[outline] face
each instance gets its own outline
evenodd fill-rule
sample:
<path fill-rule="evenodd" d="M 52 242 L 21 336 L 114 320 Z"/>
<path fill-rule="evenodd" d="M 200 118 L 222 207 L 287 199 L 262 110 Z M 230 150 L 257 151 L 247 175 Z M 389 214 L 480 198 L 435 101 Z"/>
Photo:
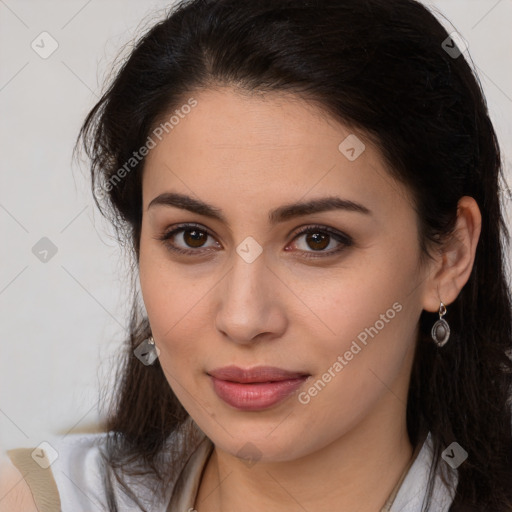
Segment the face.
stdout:
<path fill-rule="evenodd" d="M 193 109 L 188 107 L 147 156 L 143 177 L 143 212 L 139 264 L 141 291 L 162 366 L 170 386 L 196 423 L 218 447 L 234 455 L 249 441 L 264 460 L 291 460 L 315 452 L 358 429 L 378 428 L 383 417 L 403 417 L 426 272 L 420 265 L 417 219 L 407 189 L 392 179 L 378 150 L 364 138 L 297 98 L 283 95 L 242 95 L 229 88 L 196 92 Z M 216 371 L 233 365 L 242 370 L 231 374 Z"/>

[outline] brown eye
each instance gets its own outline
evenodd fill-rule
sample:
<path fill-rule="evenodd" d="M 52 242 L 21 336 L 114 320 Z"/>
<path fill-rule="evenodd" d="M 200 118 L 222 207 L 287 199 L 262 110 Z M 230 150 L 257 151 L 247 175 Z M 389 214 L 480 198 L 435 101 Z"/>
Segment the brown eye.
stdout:
<path fill-rule="evenodd" d="M 297 232 L 294 238 L 293 245 L 303 257 L 308 258 L 328 257 L 340 253 L 354 244 L 353 240 L 350 236 L 326 226 L 308 226 Z"/>
<path fill-rule="evenodd" d="M 198 230 L 195 229 L 191 230 L 187 230 L 183 231 L 183 239 L 187 246 L 194 247 L 194 248 L 201 247 L 205 242 L 208 236 L 205 232 Z"/>
<path fill-rule="evenodd" d="M 330 235 L 328 235 L 321 233 L 311 233 L 306 236 L 306 242 L 312 250 L 322 250 L 326 248 L 329 244 L 330 239 Z"/>
<path fill-rule="evenodd" d="M 170 231 L 163 234 L 156 238 L 163 242 L 166 248 L 174 252 L 187 255 L 200 255 L 222 247 L 207 230 L 194 225 L 181 225 Z"/>
<path fill-rule="evenodd" d="M 311 258 L 325 256 L 332 256 L 341 252 L 353 245 L 353 238 L 343 233 L 324 226 L 308 226 L 295 235 L 293 244 L 303 258 Z M 171 251 L 185 255 L 196 256 L 203 256 L 217 250 L 222 249 L 221 245 L 209 231 L 198 226 L 189 224 L 179 226 L 172 230 L 157 237 Z M 289 246 L 284 250 L 290 251 Z"/>

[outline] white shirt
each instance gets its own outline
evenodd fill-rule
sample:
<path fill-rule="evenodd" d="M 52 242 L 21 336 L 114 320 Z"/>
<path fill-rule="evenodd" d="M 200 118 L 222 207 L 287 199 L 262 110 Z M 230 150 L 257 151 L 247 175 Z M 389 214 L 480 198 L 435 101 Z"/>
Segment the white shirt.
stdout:
<path fill-rule="evenodd" d="M 73 434 L 63 437 L 57 437 L 49 442 L 59 455 L 47 469 L 37 468 L 30 449 L 8 450 L 8 454 L 25 477 L 35 497 L 38 498 L 37 494 L 43 495 L 47 492 L 37 475 L 44 475 L 47 480 L 50 472 L 55 482 L 57 489 L 61 508 L 46 508 L 50 512 L 108 512 L 107 495 L 104 474 L 101 470 L 103 465 L 100 449 L 104 447 L 107 433 L 97 434 Z M 154 477 L 136 477 L 122 474 L 126 483 L 149 512 L 192 512 L 203 469 L 213 449 L 213 444 L 205 435 L 176 477 L 172 485 L 163 490 Z M 428 477 L 432 461 L 431 435 L 429 434 L 419 450 L 399 488 L 390 508 L 385 510 L 392 512 L 421 512 L 427 489 Z M 431 499 L 431 509 L 436 512 L 448 512 L 455 493 L 444 485 L 439 475 L 437 475 Z M 118 482 L 114 478 L 113 487 L 119 510 L 125 512 L 140 512 L 140 508 L 127 496 Z M 450 469 L 455 475 L 455 487 L 457 480 L 456 470 Z M 48 497 L 39 496 L 40 500 Z M 442 460 L 441 465 L 446 463 Z"/>

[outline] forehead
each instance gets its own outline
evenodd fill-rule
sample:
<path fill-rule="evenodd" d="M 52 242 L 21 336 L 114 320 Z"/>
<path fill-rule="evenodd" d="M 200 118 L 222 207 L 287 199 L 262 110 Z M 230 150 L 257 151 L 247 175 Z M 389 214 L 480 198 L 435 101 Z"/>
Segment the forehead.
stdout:
<path fill-rule="evenodd" d="M 219 89 L 197 91 L 192 95 L 197 104 L 179 119 L 171 113 L 167 118 L 173 117 L 176 124 L 166 131 L 163 137 L 172 132 L 173 136 L 170 145 L 187 145 L 183 148 L 202 152 L 206 150 L 233 154 L 236 150 L 253 151 L 261 153 L 272 152 L 277 159 L 279 151 L 310 153 L 315 158 L 315 151 L 335 146 L 339 140 L 351 132 L 342 125 L 336 123 L 317 107 L 292 94 L 274 93 L 257 93 L 243 92 L 226 87 Z M 182 106 L 177 106 L 173 112 L 179 111 L 187 104 L 185 99 Z"/>
<path fill-rule="evenodd" d="M 197 102 L 194 107 L 181 110 L 179 106 L 174 109 L 174 123 L 165 130 L 146 158 L 143 179 L 144 204 L 146 209 L 151 197 L 168 189 L 204 196 L 214 194 L 222 199 L 233 200 L 235 196 L 248 201 L 260 201 L 273 198 L 287 202 L 307 196 L 337 192 L 355 200 L 377 203 L 396 202 L 396 195 L 408 198 L 403 186 L 395 181 L 388 172 L 379 151 L 362 135 L 335 121 L 314 105 L 290 94 L 242 94 L 230 88 L 195 92 L 189 96 Z"/>

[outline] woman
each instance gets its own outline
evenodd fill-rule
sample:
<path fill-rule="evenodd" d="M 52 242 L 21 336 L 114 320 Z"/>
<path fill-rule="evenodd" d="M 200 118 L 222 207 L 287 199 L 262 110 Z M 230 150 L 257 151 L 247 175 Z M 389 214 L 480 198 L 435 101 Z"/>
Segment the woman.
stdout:
<path fill-rule="evenodd" d="M 141 39 L 109 88 L 86 119 L 80 137 L 92 162 L 92 188 L 99 209 L 112 220 L 120 239 L 131 248 L 143 303 L 135 289 L 128 348 L 103 434 L 70 436 L 53 447 L 58 456 L 39 471 L 32 451 L 12 450 L 8 477 L 24 476 L 23 485 L 6 496 L 11 510 L 122 510 L 222 512 L 267 510 L 434 511 L 512 511 L 511 359 L 511 303 L 505 275 L 503 243 L 508 240 L 500 202 L 500 152 L 482 93 L 455 35 L 450 36 L 427 9 L 413 0 L 316 0 L 196 0 L 183 2 Z"/>

